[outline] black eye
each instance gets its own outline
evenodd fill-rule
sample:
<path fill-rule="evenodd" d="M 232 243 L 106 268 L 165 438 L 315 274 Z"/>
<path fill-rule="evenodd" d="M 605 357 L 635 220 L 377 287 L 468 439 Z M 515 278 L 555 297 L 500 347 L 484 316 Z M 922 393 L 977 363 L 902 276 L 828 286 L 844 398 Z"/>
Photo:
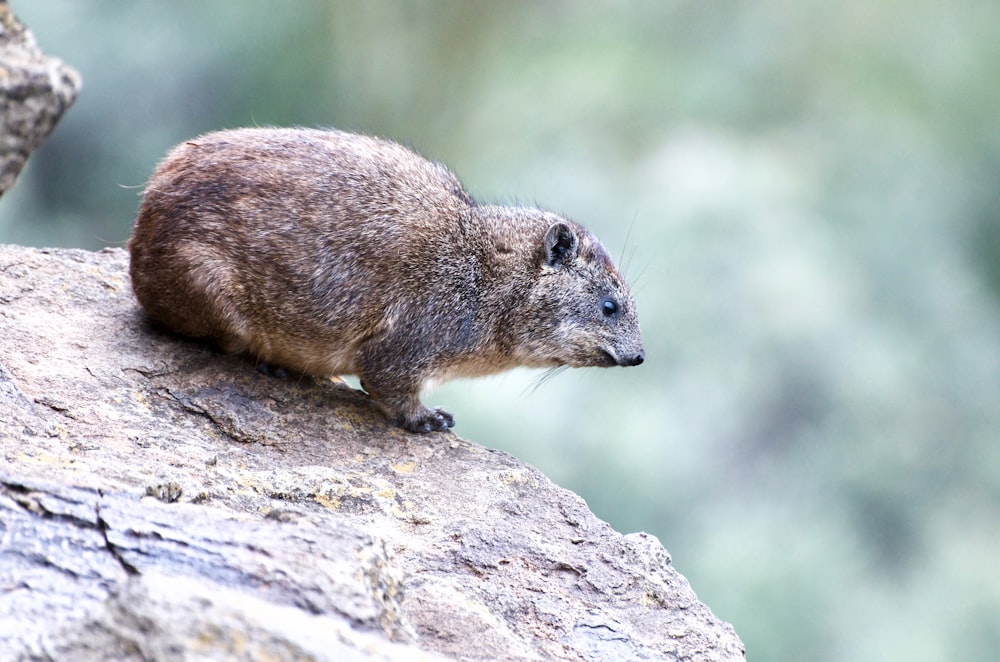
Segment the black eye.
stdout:
<path fill-rule="evenodd" d="M 618 310 L 618 305 L 613 299 L 609 298 L 605 298 L 601 303 L 602 311 L 605 316 L 609 317 L 615 314 Z"/>

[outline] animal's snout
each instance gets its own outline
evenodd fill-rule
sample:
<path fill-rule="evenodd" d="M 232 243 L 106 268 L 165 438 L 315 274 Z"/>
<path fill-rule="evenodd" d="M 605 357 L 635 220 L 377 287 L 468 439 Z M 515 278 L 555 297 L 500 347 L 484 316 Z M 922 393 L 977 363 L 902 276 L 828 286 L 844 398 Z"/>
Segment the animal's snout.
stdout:
<path fill-rule="evenodd" d="M 645 359 L 645 354 L 644 350 L 641 350 L 636 353 L 631 355 L 624 356 L 621 365 L 626 366 L 637 366 L 643 363 Z"/>

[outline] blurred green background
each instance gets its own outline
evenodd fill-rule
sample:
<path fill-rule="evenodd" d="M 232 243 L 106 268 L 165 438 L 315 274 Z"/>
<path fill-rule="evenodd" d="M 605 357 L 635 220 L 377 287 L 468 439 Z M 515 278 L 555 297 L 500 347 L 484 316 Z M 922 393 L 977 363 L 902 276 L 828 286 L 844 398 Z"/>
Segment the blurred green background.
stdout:
<path fill-rule="evenodd" d="M 568 371 L 533 390 L 538 374 L 526 372 L 441 387 L 428 398 L 456 413 L 459 434 L 524 458 L 584 497 L 595 512 L 622 531 L 645 530 L 658 535 L 702 599 L 744 638 L 750 660 L 995 660 L 1000 642 L 1000 4 L 993 0 L 939 2 L 774 0 L 758 2 L 276 2 L 15 0 L 12 6 L 46 49 L 82 71 L 83 94 L 0 205 L 0 241 L 42 246 L 123 246 L 131 229 L 140 187 L 169 146 L 203 131 L 247 125 L 325 125 L 389 136 L 451 166 L 480 200 L 535 203 L 589 225 L 624 262 L 637 299 L 648 350 L 647 364 L 637 369 Z"/>

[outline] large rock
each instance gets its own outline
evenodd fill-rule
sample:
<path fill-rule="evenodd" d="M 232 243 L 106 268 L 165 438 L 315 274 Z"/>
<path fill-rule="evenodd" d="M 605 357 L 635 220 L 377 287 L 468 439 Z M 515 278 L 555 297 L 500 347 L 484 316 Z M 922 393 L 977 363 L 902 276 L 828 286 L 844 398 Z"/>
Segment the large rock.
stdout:
<path fill-rule="evenodd" d="M 30 32 L 19 23 L 5 0 L 0 0 L 0 195 L 14 184 L 29 155 L 51 132 L 62 115 L 77 97 L 81 84 L 79 74 L 58 60 L 42 53 Z"/>
<path fill-rule="evenodd" d="M 8 659 L 377 659 L 742 660 L 743 647 L 735 632 L 700 603 L 659 542 L 647 534 L 620 535 L 591 513 L 582 500 L 516 459 L 445 433 L 413 435 L 387 425 L 364 395 L 336 382 L 260 375 L 249 361 L 150 329 L 130 291 L 125 251 L 43 250 L 0 245 L 0 648 Z"/>

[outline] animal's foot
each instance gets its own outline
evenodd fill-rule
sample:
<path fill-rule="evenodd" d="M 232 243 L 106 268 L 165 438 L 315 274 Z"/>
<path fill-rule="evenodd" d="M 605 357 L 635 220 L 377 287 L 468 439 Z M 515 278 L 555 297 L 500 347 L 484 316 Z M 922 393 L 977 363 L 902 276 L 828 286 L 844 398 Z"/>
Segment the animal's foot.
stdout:
<path fill-rule="evenodd" d="M 287 372 L 284 368 L 262 361 L 257 361 L 257 369 L 260 373 L 279 378 L 283 378 L 287 377 Z"/>
<path fill-rule="evenodd" d="M 432 409 L 422 408 L 412 417 L 405 417 L 400 421 L 401 425 L 411 432 L 420 433 L 425 433 L 435 431 L 445 431 L 454 426 L 454 417 L 449 413 L 440 408 Z"/>

